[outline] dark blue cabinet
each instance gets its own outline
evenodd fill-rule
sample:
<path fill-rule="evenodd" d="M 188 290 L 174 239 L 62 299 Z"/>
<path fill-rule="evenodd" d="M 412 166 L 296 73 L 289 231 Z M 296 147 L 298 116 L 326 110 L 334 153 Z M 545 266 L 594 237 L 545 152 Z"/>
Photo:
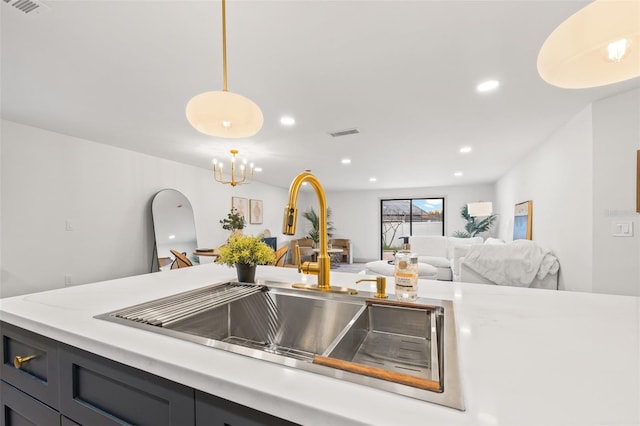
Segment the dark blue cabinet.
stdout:
<path fill-rule="evenodd" d="M 30 426 L 34 425 L 43 426 L 60 426 L 60 415 L 57 411 L 5 382 L 0 380 L 0 405 L 1 411 L 0 425 L 5 426 Z"/>
<path fill-rule="evenodd" d="M 116 425 L 183 426 L 223 426 L 294 425 L 288 421 L 160 377 L 5 323 L 0 323 L 2 364 L 0 371 L 0 406 L 1 410 L 0 426 L 36 425 L 41 426 L 112 426 Z M 36 355 L 18 367 L 14 365 L 14 357 L 26 358 L 31 355 Z"/>
<path fill-rule="evenodd" d="M 281 426 L 295 426 L 296 424 L 285 420 L 215 396 L 198 391 L 196 391 L 195 398 L 196 426 L 260 426 L 264 425 Z"/>
<path fill-rule="evenodd" d="M 60 363 L 60 411 L 69 418 L 81 424 L 96 426 L 107 426 L 132 424 L 146 426 L 194 425 L 193 389 L 151 374 L 75 348 L 61 344 L 59 353 Z"/>

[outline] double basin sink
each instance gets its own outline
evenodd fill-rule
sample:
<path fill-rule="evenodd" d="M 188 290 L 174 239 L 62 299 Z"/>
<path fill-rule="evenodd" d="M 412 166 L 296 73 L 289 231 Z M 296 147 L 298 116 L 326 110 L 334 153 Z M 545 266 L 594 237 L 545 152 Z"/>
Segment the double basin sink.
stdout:
<path fill-rule="evenodd" d="M 102 319 L 140 328 L 236 353 L 260 359 L 463 410 L 452 302 L 443 300 L 419 299 L 416 304 L 366 298 L 361 295 L 344 295 L 291 289 L 288 284 L 271 282 L 260 285 L 231 282 L 225 282 L 159 299 L 97 316 Z"/>

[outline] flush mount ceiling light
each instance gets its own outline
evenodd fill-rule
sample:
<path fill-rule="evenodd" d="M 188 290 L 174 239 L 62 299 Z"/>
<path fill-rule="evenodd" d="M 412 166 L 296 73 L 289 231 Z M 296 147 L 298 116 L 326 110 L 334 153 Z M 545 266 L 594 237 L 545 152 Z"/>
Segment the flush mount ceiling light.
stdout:
<path fill-rule="evenodd" d="M 596 0 L 574 14 L 557 27 L 545 41 L 538 55 L 537 66 L 539 74 L 547 83 L 564 88 L 590 88 L 619 82 L 640 76 L 640 0 Z"/>
<path fill-rule="evenodd" d="M 351 159 L 347 158 L 345 158 L 341 160 L 341 163 L 344 164 L 349 164 L 351 163 Z"/>
<path fill-rule="evenodd" d="M 468 146 L 464 147 L 463 147 L 459 149 L 459 152 L 462 153 L 470 153 L 472 150 L 472 148 Z"/>
<path fill-rule="evenodd" d="M 253 136 L 260 130 L 263 124 L 263 115 L 259 107 L 251 100 L 243 96 L 228 91 L 227 84 L 226 22 L 226 0 L 222 0 L 222 30 L 223 52 L 223 91 L 213 91 L 202 93 L 193 97 L 188 103 L 186 109 L 186 115 L 190 124 L 200 132 L 208 135 L 225 138 L 241 138 Z"/>
<path fill-rule="evenodd" d="M 213 169 L 214 179 L 218 182 L 225 184 L 229 184 L 233 187 L 239 185 L 251 183 L 254 171 L 254 165 L 252 162 L 249 166 L 250 172 L 248 181 L 246 178 L 247 161 L 243 160 L 240 166 L 240 176 L 236 180 L 236 156 L 239 151 L 232 149 L 230 152 L 232 156 L 231 161 L 231 165 L 230 180 L 223 180 L 223 170 L 224 164 L 214 159 L 213 162 Z"/>

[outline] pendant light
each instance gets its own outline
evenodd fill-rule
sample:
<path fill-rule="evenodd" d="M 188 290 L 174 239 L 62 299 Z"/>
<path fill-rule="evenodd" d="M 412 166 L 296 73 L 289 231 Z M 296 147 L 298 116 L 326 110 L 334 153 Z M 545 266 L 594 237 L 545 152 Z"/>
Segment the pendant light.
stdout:
<path fill-rule="evenodd" d="M 195 96 L 188 102 L 186 109 L 186 115 L 190 124 L 201 133 L 222 138 L 245 138 L 255 135 L 261 128 L 263 124 L 263 116 L 259 107 L 251 100 L 241 95 L 228 91 L 227 84 L 226 22 L 226 0 L 222 0 L 222 32 L 223 54 L 223 90 L 206 92 Z"/>
<path fill-rule="evenodd" d="M 596 0 L 574 14 L 557 27 L 545 41 L 539 53 L 537 64 L 539 74 L 547 83 L 564 88 L 590 88 L 619 82 L 640 76 L 640 0 Z"/>

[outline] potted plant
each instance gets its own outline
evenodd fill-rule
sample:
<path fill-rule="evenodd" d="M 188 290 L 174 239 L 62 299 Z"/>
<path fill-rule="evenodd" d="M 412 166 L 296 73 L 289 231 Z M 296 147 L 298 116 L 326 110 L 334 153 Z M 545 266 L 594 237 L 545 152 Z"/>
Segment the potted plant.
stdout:
<path fill-rule="evenodd" d="M 215 262 L 229 266 L 236 266 L 239 282 L 255 283 L 255 273 L 257 265 L 273 264 L 275 261 L 275 253 L 273 249 L 263 242 L 260 236 L 255 237 L 250 235 L 234 234 L 229 238 L 228 243 L 223 246 L 219 249 L 219 256 Z"/>
<path fill-rule="evenodd" d="M 461 209 L 461 217 L 467 221 L 465 225 L 465 231 L 456 231 L 452 236 L 462 238 L 472 238 L 483 232 L 489 231 L 493 225 L 497 217 L 494 213 L 483 218 L 476 220 L 476 217 L 469 216 L 468 208 L 466 204 Z"/>
<path fill-rule="evenodd" d="M 236 233 L 236 231 L 241 230 L 245 227 L 246 223 L 245 218 L 239 214 L 237 208 L 231 208 L 230 213 L 228 213 L 227 218 L 219 221 L 222 225 L 223 229 L 231 231 L 232 233 Z"/>
<path fill-rule="evenodd" d="M 319 217 L 313 208 L 308 208 L 310 209 L 303 213 L 303 217 L 308 220 L 311 224 L 312 228 L 305 237 L 313 240 L 316 248 L 318 245 L 320 236 L 319 231 Z M 331 215 L 331 209 L 327 207 L 327 237 L 332 237 L 332 232 L 335 228 L 332 223 L 329 219 Z"/>

